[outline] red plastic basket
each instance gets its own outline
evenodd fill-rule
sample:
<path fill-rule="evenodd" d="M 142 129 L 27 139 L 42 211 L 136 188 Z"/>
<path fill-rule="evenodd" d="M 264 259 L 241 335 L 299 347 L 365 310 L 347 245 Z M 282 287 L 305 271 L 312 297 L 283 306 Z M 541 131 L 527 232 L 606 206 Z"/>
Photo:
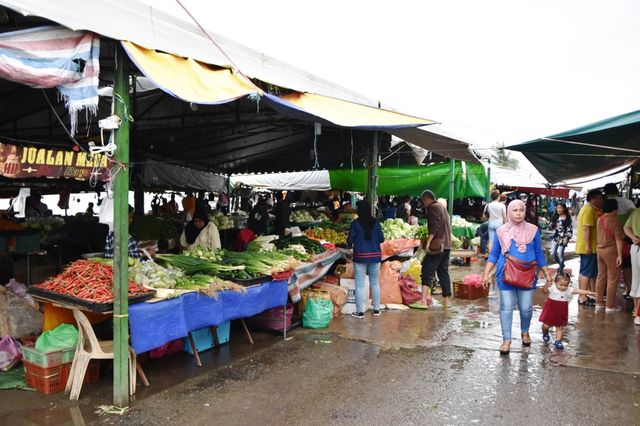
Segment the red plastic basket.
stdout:
<path fill-rule="evenodd" d="M 42 367 L 25 362 L 25 381 L 26 385 L 44 394 L 51 394 L 60 392 L 65 389 L 70 370 L 71 363 L 64 364 L 52 367 Z"/>
<path fill-rule="evenodd" d="M 36 364 L 23 361 L 25 372 L 25 381 L 28 386 L 35 389 L 40 392 L 46 394 L 53 394 L 64 390 L 71 370 L 71 363 L 50 367 L 42 367 Z M 99 379 L 99 360 L 92 360 L 89 364 L 83 382 L 85 384 L 93 383 Z"/>

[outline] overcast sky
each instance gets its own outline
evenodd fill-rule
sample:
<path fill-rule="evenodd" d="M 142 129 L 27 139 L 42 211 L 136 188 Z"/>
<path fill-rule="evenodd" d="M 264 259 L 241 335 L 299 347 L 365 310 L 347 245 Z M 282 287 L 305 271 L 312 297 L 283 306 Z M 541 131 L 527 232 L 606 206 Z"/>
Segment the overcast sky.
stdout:
<path fill-rule="evenodd" d="M 321 1 L 281 1 L 206 2 L 195 0 L 182 0 L 204 25 L 213 31 L 405 112 L 442 122 L 445 129 L 475 144 L 486 146 L 501 142 L 515 143 L 565 130 L 615 115 L 640 109 L 640 24 L 640 1 L 608 0 L 520 1 L 516 0 L 366 1 Z"/>

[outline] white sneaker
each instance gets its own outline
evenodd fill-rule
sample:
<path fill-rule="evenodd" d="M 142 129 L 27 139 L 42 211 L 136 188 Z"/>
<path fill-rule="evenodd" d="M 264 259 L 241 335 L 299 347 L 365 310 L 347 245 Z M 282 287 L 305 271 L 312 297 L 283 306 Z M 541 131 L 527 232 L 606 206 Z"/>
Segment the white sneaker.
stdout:
<path fill-rule="evenodd" d="M 605 312 L 608 313 L 622 312 L 622 308 L 620 306 L 616 306 L 612 308 L 606 308 Z"/>
<path fill-rule="evenodd" d="M 603 304 L 596 304 L 595 306 L 595 310 L 598 311 L 605 310 L 606 306 Z"/>
<path fill-rule="evenodd" d="M 634 324 L 638 326 L 640 326 L 640 316 L 636 316 L 636 318 L 634 320 Z"/>

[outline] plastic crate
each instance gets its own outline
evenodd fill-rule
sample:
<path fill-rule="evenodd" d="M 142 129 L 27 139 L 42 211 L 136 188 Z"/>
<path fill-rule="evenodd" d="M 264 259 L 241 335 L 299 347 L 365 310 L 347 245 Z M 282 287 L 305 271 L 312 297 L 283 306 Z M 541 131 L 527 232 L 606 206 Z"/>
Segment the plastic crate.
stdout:
<path fill-rule="evenodd" d="M 57 351 L 45 353 L 36 350 L 34 346 L 24 346 L 21 348 L 23 355 L 23 361 L 43 367 L 51 367 L 72 362 L 75 354 L 75 348 L 73 348 Z"/>
<path fill-rule="evenodd" d="M 65 389 L 71 369 L 71 363 L 67 363 L 52 367 L 43 367 L 27 362 L 23 362 L 25 370 L 25 383 L 30 387 L 44 394 L 51 394 L 63 391 Z M 96 382 L 99 378 L 99 360 L 92 360 L 88 365 L 83 382 L 85 384 Z"/>
<path fill-rule="evenodd" d="M 209 327 L 200 329 L 191 332 L 197 351 L 200 352 L 210 349 L 214 347 L 214 339 Z M 228 321 L 217 327 L 218 341 L 222 344 L 229 342 L 230 328 L 230 321 Z M 193 354 L 193 352 L 188 337 L 183 339 L 183 346 L 186 353 Z"/>
<path fill-rule="evenodd" d="M 455 298 L 464 299 L 477 299 L 481 298 L 488 297 L 489 292 L 489 288 L 477 287 L 476 286 L 464 285 L 463 282 L 453 282 L 454 296 Z"/>
<path fill-rule="evenodd" d="M 60 392 L 64 390 L 68 379 L 71 365 L 71 363 L 64 364 L 53 367 L 43 368 L 45 369 L 31 370 L 36 365 L 34 364 L 25 363 L 25 381 L 26 385 L 44 394 L 51 394 Z M 34 371 L 37 371 L 45 374 L 39 374 Z"/>

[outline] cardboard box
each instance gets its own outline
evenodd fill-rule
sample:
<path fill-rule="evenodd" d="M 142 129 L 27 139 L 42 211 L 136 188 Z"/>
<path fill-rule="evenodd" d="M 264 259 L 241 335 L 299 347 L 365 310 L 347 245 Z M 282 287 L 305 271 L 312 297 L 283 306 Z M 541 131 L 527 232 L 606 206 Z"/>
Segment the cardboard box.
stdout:
<path fill-rule="evenodd" d="M 347 302 L 342 308 L 342 314 L 350 314 L 356 311 L 355 298 L 355 279 L 344 278 L 340 278 L 340 286 L 348 289 L 348 295 Z M 365 299 L 364 312 L 368 311 L 371 307 L 369 279 L 370 277 L 366 276 L 365 287 Z"/>

